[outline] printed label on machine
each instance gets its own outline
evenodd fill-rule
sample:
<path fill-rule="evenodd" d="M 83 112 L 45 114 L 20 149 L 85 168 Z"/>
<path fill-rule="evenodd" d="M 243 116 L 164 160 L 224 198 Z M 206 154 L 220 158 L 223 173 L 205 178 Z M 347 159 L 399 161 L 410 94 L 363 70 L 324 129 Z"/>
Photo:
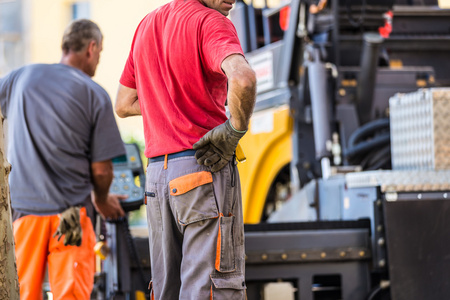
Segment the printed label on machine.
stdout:
<path fill-rule="evenodd" d="M 273 64 L 273 52 L 269 51 L 254 56 L 249 58 L 248 59 L 249 63 L 255 72 L 257 80 L 257 92 L 259 93 L 268 90 L 272 89 L 274 87 Z"/>

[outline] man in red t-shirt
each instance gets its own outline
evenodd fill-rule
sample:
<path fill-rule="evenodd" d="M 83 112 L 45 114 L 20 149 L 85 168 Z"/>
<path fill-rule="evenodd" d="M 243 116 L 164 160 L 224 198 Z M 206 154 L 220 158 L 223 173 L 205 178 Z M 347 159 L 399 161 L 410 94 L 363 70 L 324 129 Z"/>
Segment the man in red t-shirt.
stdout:
<path fill-rule="evenodd" d="M 147 15 L 138 26 L 121 79 L 115 108 L 118 115 L 124 117 L 143 114 L 145 142 L 145 154 L 149 159 L 146 184 L 146 198 L 149 227 L 152 274 L 152 298 L 165 300 L 186 299 L 245 299 L 243 219 L 239 177 L 234 157 L 235 150 L 240 139 L 246 132 L 256 98 L 256 79 L 253 71 L 245 59 L 233 24 L 226 17 L 236 0 L 174 0 Z M 228 101 L 229 119 L 224 108 Z"/>

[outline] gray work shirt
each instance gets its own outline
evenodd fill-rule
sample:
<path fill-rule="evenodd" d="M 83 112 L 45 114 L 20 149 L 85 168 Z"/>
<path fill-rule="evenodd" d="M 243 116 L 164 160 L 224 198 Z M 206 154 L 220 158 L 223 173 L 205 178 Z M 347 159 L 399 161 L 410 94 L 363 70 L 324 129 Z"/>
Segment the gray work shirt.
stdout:
<path fill-rule="evenodd" d="M 12 206 L 18 212 L 37 215 L 48 215 L 60 213 L 70 206 L 83 204 L 89 196 L 92 189 L 90 166 L 92 162 L 104 161 L 125 154 L 124 146 L 113 114 L 111 101 L 106 91 L 81 70 L 62 64 L 36 64 L 23 67 L 12 72 L 0 80 L 0 104 L 3 115 L 8 121 L 8 135 L 7 158 L 13 167 L 9 177 Z"/>

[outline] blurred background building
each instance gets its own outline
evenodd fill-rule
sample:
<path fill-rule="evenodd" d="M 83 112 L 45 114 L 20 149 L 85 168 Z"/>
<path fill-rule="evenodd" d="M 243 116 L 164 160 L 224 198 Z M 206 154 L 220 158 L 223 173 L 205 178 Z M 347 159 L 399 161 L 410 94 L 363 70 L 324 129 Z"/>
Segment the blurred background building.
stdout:
<path fill-rule="evenodd" d="M 34 63 L 59 63 L 61 56 L 61 39 L 65 28 L 71 20 L 82 18 L 91 19 L 99 25 L 104 35 L 103 50 L 100 62 L 94 80 L 105 88 L 114 103 L 120 76 L 129 52 L 135 29 L 145 15 L 162 4 L 169 2 L 169 0 L 132 0 L 128 1 L 110 0 L 88 0 L 84 1 L 62 0 L 0 0 L 0 77 L 12 70 L 25 64 Z M 143 141 L 143 135 L 142 122 L 140 116 L 126 119 L 117 119 L 122 136 L 125 141 Z"/>

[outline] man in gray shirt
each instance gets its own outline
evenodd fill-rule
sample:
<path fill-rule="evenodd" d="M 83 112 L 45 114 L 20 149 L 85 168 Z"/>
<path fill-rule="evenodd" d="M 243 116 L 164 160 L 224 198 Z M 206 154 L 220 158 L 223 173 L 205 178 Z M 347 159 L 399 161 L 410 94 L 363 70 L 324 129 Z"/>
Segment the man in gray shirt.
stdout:
<path fill-rule="evenodd" d="M 89 20 L 78 20 L 71 23 L 64 33 L 62 45 L 62 58 L 59 64 L 38 64 L 22 67 L 0 79 L 0 102 L 2 114 L 8 121 L 8 134 L 7 157 L 12 166 L 10 177 L 10 189 L 13 212 L 13 224 L 21 299 L 40 299 L 42 294 L 41 288 L 47 262 L 51 290 L 55 299 L 89 299 L 93 286 L 94 268 L 94 255 L 93 248 L 96 240 L 91 221 L 85 211 L 90 204 L 92 191 L 92 204 L 104 218 L 116 219 L 125 215 L 120 204 L 121 196 L 108 194 L 113 175 L 111 159 L 126 153 L 113 114 L 111 101 L 106 91 L 92 80 L 102 51 L 102 35 L 97 25 Z M 64 240 L 59 239 L 65 234 Z"/>

